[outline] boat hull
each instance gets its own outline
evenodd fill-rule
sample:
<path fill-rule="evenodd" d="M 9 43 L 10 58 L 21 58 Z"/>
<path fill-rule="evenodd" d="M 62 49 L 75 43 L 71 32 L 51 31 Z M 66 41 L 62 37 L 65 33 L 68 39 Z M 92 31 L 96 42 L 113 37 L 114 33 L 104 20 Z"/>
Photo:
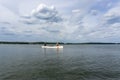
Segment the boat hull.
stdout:
<path fill-rule="evenodd" d="M 43 48 L 63 48 L 63 46 L 40 46 Z"/>

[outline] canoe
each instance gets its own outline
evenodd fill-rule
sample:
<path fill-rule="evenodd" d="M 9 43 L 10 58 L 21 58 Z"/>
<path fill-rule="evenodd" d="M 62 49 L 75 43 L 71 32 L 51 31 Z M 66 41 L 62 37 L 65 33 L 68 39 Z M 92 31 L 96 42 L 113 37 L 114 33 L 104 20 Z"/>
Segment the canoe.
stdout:
<path fill-rule="evenodd" d="M 42 46 L 42 48 L 63 48 L 63 46 Z"/>

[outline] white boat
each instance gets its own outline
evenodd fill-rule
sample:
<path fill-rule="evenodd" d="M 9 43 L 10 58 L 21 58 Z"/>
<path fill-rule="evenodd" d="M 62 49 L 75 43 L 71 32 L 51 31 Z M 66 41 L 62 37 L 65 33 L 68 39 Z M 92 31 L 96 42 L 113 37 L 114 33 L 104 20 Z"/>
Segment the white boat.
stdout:
<path fill-rule="evenodd" d="M 63 48 L 63 46 L 42 46 L 42 48 Z"/>

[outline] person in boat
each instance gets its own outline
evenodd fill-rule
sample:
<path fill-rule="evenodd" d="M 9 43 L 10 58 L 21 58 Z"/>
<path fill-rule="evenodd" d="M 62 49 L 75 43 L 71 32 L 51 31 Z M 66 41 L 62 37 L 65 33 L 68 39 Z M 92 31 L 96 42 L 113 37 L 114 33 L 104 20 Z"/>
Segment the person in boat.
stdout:
<path fill-rule="evenodd" d="M 44 43 L 44 47 L 45 46 L 48 44 Z"/>
<path fill-rule="evenodd" d="M 59 46 L 59 43 L 57 43 L 56 46 Z"/>

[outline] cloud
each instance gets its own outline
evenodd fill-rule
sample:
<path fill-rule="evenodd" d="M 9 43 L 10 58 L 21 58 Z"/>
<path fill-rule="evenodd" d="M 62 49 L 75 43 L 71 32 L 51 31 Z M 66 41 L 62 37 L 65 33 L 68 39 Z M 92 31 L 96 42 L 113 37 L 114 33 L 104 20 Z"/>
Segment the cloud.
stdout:
<path fill-rule="evenodd" d="M 21 21 L 27 24 L 33 24 L 46 23 L 54 23 L 61 22 L 62 21 L 62 17 L 58 14 L 58 12 L 55 8 L 54 6 L 49 6 L 51 7 L 44 5 L 46 4 L 41 4 L 35 9 L 33 9 L 30 16 L 22 16 L 23 19 L 25 19 Z"/>
<path fill-rule="evenodd" d="M 109 24 L 120 23 L 120 11 L 119 13 L 120 8 L 120 4 L 110 9 L 108 12 L 104 14 L 104 17 L 107 23 Z"/>
<path fill-rule="evenodd" d="M 47 31 L 51 33 L 60 33 L 60 30 L 56 29 L 49 28 L 47 27 L 43 27 L 42 29 Z"/>
<path fill-rule="evenodd" d="M 71 11 L 74 13 L 78 13 L 82 12 L 78 9 L 75 9 Z"/>
<path fill-rule="evenodd" d="M 11 25 L 6 24 L 6 27 L 5 25 L 1 25 L 0 30 L 0 35 L 3 36 L 1 35 L 8 36 L 12 36 L 16 34 L 14 33 L 12 27 L 7 27 Z"/>
<path fill-rule="evenodd" d="M 96 10 L 91 10 L 91 14 L 96 16 L 99 12 Z"/>
<path fill-rule="evenodd" d="M 120 9 L 120 5 L 113 1 L 114 2 L 107 0 L 92 0 L 94 1 L 86 0 L 77 0 L 73 1 L 65 0 L 67 1 L 61 0 L 58 4 L 57 0 L 50 1 L 46 0 L 40 0 L 32 1 L 34 0 L 29 0 L 30 3 L 28 4 L 27 5 L 28 1 L 24 0 L 18 2 L 16 1 L 13 5 L 14 0 L 5 0 L 5 2 L 1 0 L 0 2 L 5 3 L 4 6 L 0 6 L 1 13 L 0 14 L 0 37 L 1 35 L 0 40 L 4 38 L 5 40 L 7 37 L 8 41 L 10 37 L 11 41 L 13 37 L 17 38 L 13 40 L 18 40 L 45 41 L 56 41 L 75 42 L 79 42 L 106 41 L 116 41 L 113 39 L 119 40 L 120 38 L 119 33 L 120 35 Z M 20 13 L 16 17 L 17 12 Z M 49 5 L 53 5 L 54 3 L 54 6 L 47 6 Z M 44 4 L 38 4 L 40 3 L 46 3 Z M 17 6 L 18 7 L 14 8 L 13 7 Z M 35 6 L 38 5 L 37 7 Z"/>
<path fill-rule="evenodd" d="M 10 25 L 12 23 L 6 22 L 0 22 L 0 24 L 6 24 Z"/>
<path fill-rule="evenodd" d="M 74 41 L 79 42 L 93 42 L 95 41 L 102 42 L 106 41 L 104 42 L 110 42 L 119 41 L 120 35 L 119 36 L 120 32 L 120 11 L 119 13 L 120 8 L 119 5 L 115 5 L 115 6 L 110 8 L 105 12 L 104 13 L 96 10 L 89 10 L 86 14 L 82 15 L 82 18 L 80 14 L 79 16 L 79 12 L 81 15 L 80 11 L 76 10 L 73 11 L 75 15 L 76 16 L 71 16 L 73 17 L 72 20 L 73 18 L 72 22 L 74 22 L 74 27 L 73 32 L 69 34 L 69 36 L 70 34 L 69 39 L 73 37 L 74 36 L 75 36 Z M 76 14 L 77 12 L 77 16 Z M 75 27 L 76 25 L 76 29 Z M 117 40 L 114 40 L 115 39 Z"/>

